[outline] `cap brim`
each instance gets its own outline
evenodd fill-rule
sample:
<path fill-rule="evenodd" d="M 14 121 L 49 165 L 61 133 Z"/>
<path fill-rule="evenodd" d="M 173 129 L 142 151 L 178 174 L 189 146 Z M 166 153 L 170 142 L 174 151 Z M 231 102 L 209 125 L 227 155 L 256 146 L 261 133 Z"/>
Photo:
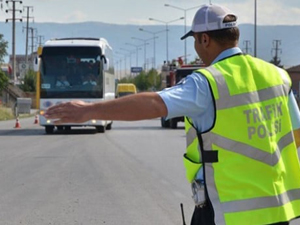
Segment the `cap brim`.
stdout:
<path fill-rule="evenodd" d="M 188 37 L 191 36 L 193 36 L 194 32 L 191 30 L 183 36 L 182 35 L 181 40 L 183 40 Z"/>

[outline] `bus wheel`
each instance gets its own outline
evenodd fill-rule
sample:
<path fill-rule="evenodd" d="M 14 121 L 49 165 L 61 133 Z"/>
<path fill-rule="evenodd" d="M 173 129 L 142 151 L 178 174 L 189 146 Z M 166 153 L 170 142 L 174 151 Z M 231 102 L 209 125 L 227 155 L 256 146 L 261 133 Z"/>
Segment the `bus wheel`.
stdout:
<path fill-rule="evenodd" d="M 46 134 L 53 134 L 54 128 L 54 126 L 45 126 L 45 130 Z"/>
<path fill-rule="evenodd" d="M 105 133 L 105 126 L 96 126 L 96 128 L 97 132 L 101 133 Z"/>
<path fill-rule="evenodd" d="M 111 130 L 112 128 L 112 122 L 108 124 L 107 123 L 106 130 Z"/>

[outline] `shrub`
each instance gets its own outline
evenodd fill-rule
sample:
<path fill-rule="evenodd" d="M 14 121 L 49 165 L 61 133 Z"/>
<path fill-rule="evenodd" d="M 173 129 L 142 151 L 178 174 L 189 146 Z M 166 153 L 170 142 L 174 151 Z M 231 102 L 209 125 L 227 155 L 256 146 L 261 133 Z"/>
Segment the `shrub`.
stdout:
<path fill-rule="evenodd" d="M 29 70 L 25 76 L 24 80 L 22 84 L 20 86 L 21 89 L 26 92 L 35 92 L 36 90 L 36 74 L 33 70 Z"/>

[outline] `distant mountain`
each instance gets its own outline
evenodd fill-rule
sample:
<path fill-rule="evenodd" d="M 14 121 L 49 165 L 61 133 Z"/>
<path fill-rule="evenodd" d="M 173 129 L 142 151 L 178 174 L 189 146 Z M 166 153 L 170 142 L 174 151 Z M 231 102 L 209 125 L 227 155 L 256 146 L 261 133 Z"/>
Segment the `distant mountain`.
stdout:
<path fill-rule="evenodd" d="M 146 39 L 152 38 L 154 34 L 139 31 L 140 26 L 149 31 L 161 31 L 165 29 L 165 25 L 150 25 L 146 26 L 109 24 L 100 22 L 83 22 L 81 23 L 72 23 L 68 24 L 56 23 L 35 23 L 32 25 L 36 30 L 39 35 L 43 36 L 43 42 L 51 38 L 74 37 L 102 37 L 106 38 L 114 50 L 126 54 L 127 52 L 119 48 L 129 49 L 135 51 L 136 47 L 129 45 L 125 45 L 126 42 L 135 45 L 142 45 L 143 41 L 133 40 L 131 37 Z M 300 64 L 300 26 L 257 26 L 257 56 L 265 60 L 270 61 L 275 53 L 275 49 L 274 40 L 280 40 L 277 53 L 282 63 L 285 67 L 295 66 Z M 184 32 L 184 25 L 169 25 L 168 40 L 168 50 L 169 60 L 176 58 L 180 56 L 184 55 L 184 41 L 179 40 Z M 251 24 L 241 24 L 239 27 L 241 32 L 240 43 L 239 45 L 244 51 L 246 47 L 246 40 L 248 43 L 248 53 L 254 55 L 254 26 Z M 158 38 L 155 41 L 156 65 L 161 65 L 166 58 L 166 32 L 157 33 Z M 26 36 L 25 29 L 26 23 L 16 22 L 16 54 L 25 54 L 25 40 Z M 4 39 L 9 42 L 9 46 L 8 53 L 11 54 L 12 40 L 11 42 L 12 30 L 12 26 L 11 22 L 8 23 L 0 22 L 0 33 L 4 34 Z M 188 38 L 187 43 L 187 52 L 189 61 L 193 60 L 196 55 L 193 46 L 193 38 Z M 148 62 L 152 62 L 154 51 L 153 40 L 150 40 L 146 48 L 147 58 Z M 142 66 L 144 62 L 144 47 L 142 47 L 138 54 L 138 66 Z M 132 66 L 136 66 L 136 55 L 132 55 L 131 60 Z M 127 67 L 129 64 L 129 58 L 127 58 Z M 31 39 L 29 39 L 29 45 L 31 45 Z M 123 57 L 120 53 L 119 57 Z"/>

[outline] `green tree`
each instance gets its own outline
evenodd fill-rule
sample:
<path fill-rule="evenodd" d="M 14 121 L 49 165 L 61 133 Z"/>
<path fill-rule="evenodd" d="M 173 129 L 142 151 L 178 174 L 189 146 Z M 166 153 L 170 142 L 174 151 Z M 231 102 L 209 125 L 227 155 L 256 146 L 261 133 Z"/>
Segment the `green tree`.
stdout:
<path fill-rule="evenodd" d="M 138 75 L 133 78 L 134 77 L 125 77 L 119 80 L 119 83 L 134 83 L 139 91 L 147 91 L 151 89 L 152 90 L 159 90 L 161 87 L 161 78 L 160 74 L 158 74 L 157 70 L 153 69 L 152 69 L 147 72 L 143 71 Z"/>
<path fill-rule="evenodd" d="M 139 91 L 145 91 L 149 89 L 150 85 L 150 83 L 148 81 L 146 73 L 144 71 L 140 73 L 140 74 L 135 77 L 134 82 L 134 83 Z"/>
<path fill-rule="evenodd" d="M 157 71 L 158 70 L 153 69 L 149 70 L 149 71 L 147 75 L 148 82 L 150 83 L 150 86 L 152 90 L 156 90 L 160 88 L 160 77 Z"/>
<path fill-rule="evenodd" d="M 23 84 L 20 85 L 20 87 L 23 91 L 28 92 L 35 92 L 36 90 L 36 74 L 33 70 L 29 70 L 26 74 L 24 78 Z"/>
<path fill-rule="evenodd" d="M 3 37 L 3 34 L 0 34 L 0 63 L 4 62 L 4 58 L 7 54 L 8 42 L 3 39 L 4 35 Z"/>
<path fill-rule="evenodd" d="M 162 82 L 162 80 L 161 73 L 159 74 L 157 74 L 156 83 L 156 87 L 155 85 L 156 90 L 161 90 Z"/>
<path fill-rule="evenodd" d="M 9 84 L 9 79 L 4 72 L 0 69 L 0 94 L 4 88 Z"/>
<path fill-rule="evenodd" d="M 8 42 L 3 39 L 3 34 L 0 34 L 0 65 L 3 61 L 4 63 L 4 58 L 7 54 Z M 4 72 L 0 69 L 0 92 L 8 85 L 9 81 L 8 77 L 6 76 Z"/>
<path fill-rule="evenodd" d="M 133 83 L 133 78 L 129 77 L 124 77 L 120 79 L 118 83 Z"/>

